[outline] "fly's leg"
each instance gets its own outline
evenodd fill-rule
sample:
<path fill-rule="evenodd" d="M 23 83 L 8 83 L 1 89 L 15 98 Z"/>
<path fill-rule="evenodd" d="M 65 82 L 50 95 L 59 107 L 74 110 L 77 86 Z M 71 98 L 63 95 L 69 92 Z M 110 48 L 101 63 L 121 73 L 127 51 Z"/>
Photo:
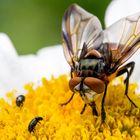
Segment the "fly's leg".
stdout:
<path fill-rule="evenodd" d="M 125 90 L 125 94 L 131 103 L 136 107 L 137 107 L 133 101 L 129 98 L 128 94 L 129 80 L 130 76 L 132 73 L 134 66 L 135 63 L 131 62 L 133 63 L 129 63 L 121 68 L 118 72 L 117 76 L 119 76 L 125 73 L 127 74 L 126 77 L 125 82 L 126 86 Z M 128 69 L 128 68 L 131 68 L 129 72 Z"/>
<path fill-rule="evenodd" d="M 84 106 L 81 112 L 79 113 L 82 114 L 83 114 L 87 106 L 87 104 L 84 104 Z"/>
<path fill-rule="evenodd" d="M 69 103 L 71 103 L 69 102 L 73 99 L 75 92 L 73 92 L 72 96 L 70 98 L 67 102 L 60 104 L 61 106 L 66 105 Z"/>
<path fill-rule="evenodd" d="M 101 104 L 101 119 L 102 121 L 100 125 L 99 130 L 101 132 L 103 132 L 104 128 L 109 128 L 109 126 L 105 123 L 106 115 L 105 108 L 104 107 L 105 99 L 107 91 L 108 83 L 105 83 L 105 89 L 104 93 Z"/>
<path fill-rule="evenodd" d="M 104 106 L 106 94 L 107 93 L 107 89 L 108 83 L 105 83 L 105 89 L 104 93 L 101 104 L 101 114 L 102 122 L 104 122 L 106 117 L 106 114 Z"/>
<path fill-rule="evenodd" d="M 98 113 L 96 109 L 96 105 L 94 101 L 89 104 L 92 108 L 92 114 L 98 116 Z"/>
<path fill-rule="evenodd" d="M 126 85 L 125 94 L 131 103 L 136 107 L 137 107 L 133 101 L 129 98 L 128 93 L 129 81 L 129 76 L 130 78 L 128 70 L 126 69 L 127 76 L 126 81 Z"/>
<path fill-rule="evenodd" d="M 88 104 L 91 106 L 92 110 L 92 114 L 98 116 L 98 113 L 96 109 L 96 105 L 94 101 Z M 83 114 L 87 106 L 87 104 L 85 104 L 80 114 Z"/>
<path fill-rule="evenodd" d="M 134 63 L 133 61 L 125 65 L 129 70 L 130 67 L 129 73 L 129 77 L 130 77 L 133 71 L 135 66 L 135 61 Z M 127 80 L 127 77 L 124 81 L 125 84 Z"/>
<path fill-rule="evenodd" d="M 70 75 L 72 79 L 73 75 L 73 73 L 72 75 L 73 71 L 71 68 Z"/>

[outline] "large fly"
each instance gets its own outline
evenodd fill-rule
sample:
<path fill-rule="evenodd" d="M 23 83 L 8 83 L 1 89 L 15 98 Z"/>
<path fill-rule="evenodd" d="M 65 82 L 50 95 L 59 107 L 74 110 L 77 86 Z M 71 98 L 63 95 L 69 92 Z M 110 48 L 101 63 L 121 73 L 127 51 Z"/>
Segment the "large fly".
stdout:
<path fill-rule="evenodd" d="M 85 105 L 80 113 L 83 113 L 87 105 L 91 106 L 93 110 L 93 114 L 98 115 L 96 110 L 96 106 L 94 100 L 94 96 L 98 94 L 104 93 L 101 104 L 101 113 L 102 121 L 105 121 L 106 115 L 104 105 L 107 88 L 110 81 L 116 77 L 121 75 L 125 73 L 126 74 L 125 85 L 126 83 L 125 94 L 132 104 L 136 107 L 133 101 L 128 97 L 128 91 L 129 79 L 133 71 L 135 63 L 130 61 L 127 65 L 122 65 L 137 51 L 140 46 L 140 13 L 137 13 L 131 16 L 126 17 L 121 19 L 103 31 L 101 25 L 97 17 L 89 13 L 76 4 L 72 4 L 66 11 L 63 18 L 62 25 L 62 30 L 63 48 L 65 57 L 71 68 L 71 78 L 69 82 L 69 86 L 73 93 L 71 97 L 67 102 L 61 105 L 65 105 L 71 101 L 74 95 L 75 91 L 78 91 L 85 102 Z"/>

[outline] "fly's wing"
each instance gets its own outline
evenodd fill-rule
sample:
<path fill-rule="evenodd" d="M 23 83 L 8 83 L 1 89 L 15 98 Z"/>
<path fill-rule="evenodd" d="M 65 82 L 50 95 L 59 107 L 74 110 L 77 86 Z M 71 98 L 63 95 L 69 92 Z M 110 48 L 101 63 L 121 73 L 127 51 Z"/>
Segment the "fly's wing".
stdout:
<path fill-rule="evenodd" d="M 133 15 L 129 16 L 125 18 L 123 18 L 115 23 L 111 26 L 105 30 L 103 31 L 104 35 L 104 39 L 103 43 L 106 43 L 111 51 L 112 55 L 111 66 L 112 69 L 116 69 L 129 59 L 137 50 L 140 46 L 140 12 Z"/>
<path fill-rule="evenodd" d="M 101 34 L 102 28 L 100 22 L 97 17 L 89 13 L 77 5 L 76 4 L 72 4 L 65 13 L 63 18 L 62 25 L 62 30 L 63 46 L 64 54 L 67 61 L 70 64 L 71 68 L 75 69 L 76 67 L 76 62 L 80 62 L 79 61 L 89 50 L 93 48 L 95 49 L 99 47 L 102 42 L 103 38 L 103 37 Z"/>

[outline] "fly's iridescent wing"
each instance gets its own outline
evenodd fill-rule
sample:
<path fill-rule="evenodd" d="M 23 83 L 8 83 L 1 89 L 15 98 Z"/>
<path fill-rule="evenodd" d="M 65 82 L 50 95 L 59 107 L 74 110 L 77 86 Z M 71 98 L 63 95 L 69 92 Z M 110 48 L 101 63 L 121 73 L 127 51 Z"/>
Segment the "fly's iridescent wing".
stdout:
<path fill-rule="evenodd" d="M 100 22 L 97 17 L 89 13 L 77 5 L 75 4 L 73 4 L 67 9 L 64 15 L 62 23 L 62 30 L 63 46 L 64 54 L 67 61 L 70 65 L 72 69 L 75 69 L 76 67 L 76 62 L 80 62 L 79 61 L 89 50 L 93 48 L 95 49 L 98 47 L 99 47 L 103 40 L 101 32 L 102 32 L 102 28 Z"/>
<path fill-rule="evenodd" d="M 103 31 L 104 35 L 104 39 L 103 43 L 107 43 L 108 46 L 111 51 L 112 55 L 111 62 L 111 67 L 112 69 L 116 69 L 129 59 L 137 50 L 140 46 L 140 12 L 133 15 L 129 16 L 125 18 L 123 18 L 118 21 L 105 30 Z"/>

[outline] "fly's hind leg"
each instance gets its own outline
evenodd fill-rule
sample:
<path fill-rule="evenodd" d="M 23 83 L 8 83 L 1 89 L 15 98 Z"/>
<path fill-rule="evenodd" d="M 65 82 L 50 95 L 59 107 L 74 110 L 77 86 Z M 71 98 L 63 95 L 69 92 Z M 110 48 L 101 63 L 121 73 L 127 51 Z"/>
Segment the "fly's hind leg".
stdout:
<path fill-rule="evenodd" d="M 59 104 L 62 106 L 67 105 L 69 103 L 71 103 L 69 102 L 73 99 L 75 92 L 73 92 L 72 96 L 70 98 L 67 102 Z"/>
<path fill-rule="evenodd" d="M 137 107 L 135 103 L 132 101 L 128 95 L 129 79 L 133 71 L 134 65 L 136 63 L 133 62 L 131 62 L 127 64 L 121 68 L 120 69 L 118 72 L 117 76 L 119 76 L 125 73 L 126 73 L 126 77 L 125 82 L 126 86 L 125 90 L 125 94 L 131 103 L 136 107 Z M 130 68 L 130 71 L 127 69 Z"/>
<path fill-rule="evenodd" d="M 135 61 L 134 63 L 133 61 L 125 65 L 127 68 L 127 69 L 131 69 L 129 71 L 129 78 L 132 74 L 135 66 Z M 127 76 L 126 79 L 125 78 L 124 82 L 125 84 L 127 80 Z"/>

